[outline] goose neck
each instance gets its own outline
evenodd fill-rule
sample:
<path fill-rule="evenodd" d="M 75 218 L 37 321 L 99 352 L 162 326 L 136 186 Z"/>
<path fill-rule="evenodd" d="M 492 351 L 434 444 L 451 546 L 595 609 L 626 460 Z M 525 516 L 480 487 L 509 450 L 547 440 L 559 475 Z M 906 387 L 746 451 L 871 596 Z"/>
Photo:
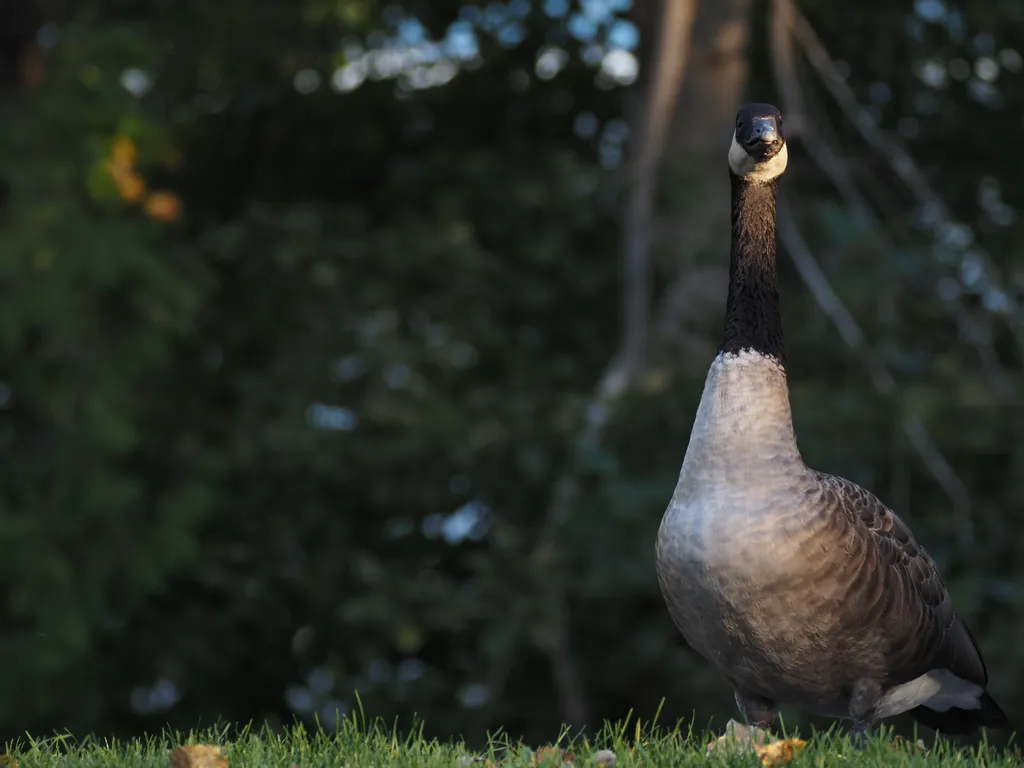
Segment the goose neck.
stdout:
<path fill-rule="evenodd" d="M 772 358 L 782 365 L 786 362 L 779 302 L 776 255 L 776 214 L 777 178 L 766 182 L 747 181 L 732 174 L 732 232 L 729 283 L 723 339 L 720 352 L 730 354 L 749 351 Z"/>

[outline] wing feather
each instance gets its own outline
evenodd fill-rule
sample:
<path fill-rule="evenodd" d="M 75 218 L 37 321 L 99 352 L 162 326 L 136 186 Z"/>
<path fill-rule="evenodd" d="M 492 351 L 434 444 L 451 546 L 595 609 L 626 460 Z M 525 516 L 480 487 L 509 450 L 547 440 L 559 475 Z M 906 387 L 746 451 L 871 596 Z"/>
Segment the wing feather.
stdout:
<path fill-rule="evenodd" d="M 867 560 L 867 567 L 887 569 L 886 611 L 900 614 L 881 617 L 892 636 L 886 663 L 890 683 L 895 685 L 911 680 L 930 669 L 944 668 L 961 678 L 984 687 L 987 683 L 987 671 L 977 644 L 964 623 L 957 617 L 949 594 L 934 562 L 903 521 L 874 495 L 852 482 L 840 477 L 817 473 L 823 489 L 833 502 L 835 511 L 846 518 L 858 536 L 863 537 L 874 557 Z"/>

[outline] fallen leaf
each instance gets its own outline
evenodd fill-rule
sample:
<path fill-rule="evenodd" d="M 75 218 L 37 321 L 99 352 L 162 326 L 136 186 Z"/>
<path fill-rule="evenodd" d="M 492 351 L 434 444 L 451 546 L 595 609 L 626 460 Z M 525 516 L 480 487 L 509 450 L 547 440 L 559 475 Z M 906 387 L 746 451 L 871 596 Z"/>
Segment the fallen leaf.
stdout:
<path fill-rule="evenodd" d="M 547 746 L 549 747 L 542 747 L 534 754 L 532 762 L 536 764 L 547 761 L 553 761 L 560 762 L 564 765 L 571 765 L 575 758 L 574 754 L 555 747 Z"/>
<path fill-rule="evenodd" d="M 219 746 L 207 745 L 189 745 L 172 749 L 169 755 L 171 768 L 227 768 L 228 762 Z"/>
<path fill-rule="evenodd" d="M 764 767 L 773 767 L 788 764 L 802 750 L 806 747 L 807 742 L 797 738 L 790 738 L 773 742 L 766 745 L 753 745 Z"/>
<path fill-rule="evenodd" d="M 926 755 L 930 752 L 922 739 L 918 739 L 916 743 L 910 742 L 897 734 L 890 743 L 890 748 L 894 750 L 908 747 L 910 751 L 918 753 L 922 755 Z"/>
<path fill-rule="evenodd" d="M 772 740 L 771 735 L 763 729 L 743 724 L 731 718 L 726 725 L 725 734 L 708 744 L 706 752 L 708 753 L 717 748 L 724 746 L 740 747 L 749 750 L 754 746 L 766 744 Z"/>
<path fill-rule="evenodd" d="M 6 754 L 2 754 L 0 757 L 0 765 L 9 766 L 12 768 L 18 768 L 19 764 L 18 760 Z"/>
<path fill-rule="evenodd" d="M 806 745 L 805 741 L 795 738 L 775 740 L 768 731 L 755 727 L 746 725 L 731 719 L 727 724 L 725 734 L 707 745 L 707 753 L 724 747 L 738 749 L 745 752 L 755 752 L 766 768 L 788 764 Z"/>

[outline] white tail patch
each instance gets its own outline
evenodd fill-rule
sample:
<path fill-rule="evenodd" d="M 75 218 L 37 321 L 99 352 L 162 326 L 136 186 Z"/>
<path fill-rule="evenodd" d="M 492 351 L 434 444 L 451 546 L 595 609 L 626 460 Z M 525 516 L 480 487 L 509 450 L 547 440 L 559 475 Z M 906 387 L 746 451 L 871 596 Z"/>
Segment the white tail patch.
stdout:
<path fill-rule="evenodd" d="M 946 669 L 934 669 L 913 680 L 890 689 L 876 708 L 876 716 L 881 718 L 888 717 L 910 710 L 921 705 L 938 712 L 944 712 L 952 708 L 970 710 L 979 709 L 981 705 L 980 698 L 983 693 L 982 687 L 958 677 Z"/>

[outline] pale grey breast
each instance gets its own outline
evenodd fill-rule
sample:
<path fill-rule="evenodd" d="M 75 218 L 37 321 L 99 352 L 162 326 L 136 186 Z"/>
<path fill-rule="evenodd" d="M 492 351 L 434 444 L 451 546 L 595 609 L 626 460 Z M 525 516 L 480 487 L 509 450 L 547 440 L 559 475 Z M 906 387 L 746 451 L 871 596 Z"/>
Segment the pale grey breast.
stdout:
<path fill-rule="evenodd" d="M 805 467 L 795 444 L 784 369 L 772 360 L 753 352 L 718 357 L 710 369 L 675 493 L 658 532 L 657 559 L 659 578 L 671 615 L 689 644 L 737 684 L 751 691 L 782 700 L 799 702 L 809 710 L 832 716 L 845 716 L 847 677 L 841 669 L 849 653 L 868 652 L 879 640 L 861 627 L 851 633 L 841 607 L 856 567 L 837 554 L 855 546 L 850 530 L 839 524 L 821 503 L 822 487 L 817 474 Z M 850 574 L 835 572 L 849 566 Z"/>

